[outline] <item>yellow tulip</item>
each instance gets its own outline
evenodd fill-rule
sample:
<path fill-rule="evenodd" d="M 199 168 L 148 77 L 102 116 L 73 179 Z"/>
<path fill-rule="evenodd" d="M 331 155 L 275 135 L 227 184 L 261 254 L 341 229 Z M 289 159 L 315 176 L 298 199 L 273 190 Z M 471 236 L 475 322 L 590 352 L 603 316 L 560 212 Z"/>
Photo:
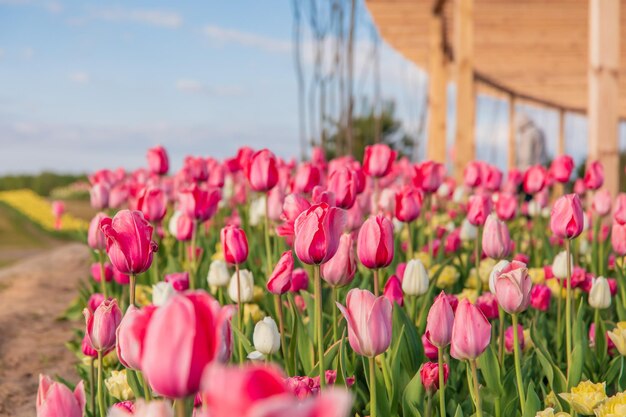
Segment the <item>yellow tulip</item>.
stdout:
<path fill-rule="evenodd" d="M 108 391 L 111 396 L 123 401 L 130 400 L 134 398 L 134 394 L 132 390 L 127 381 L 126 373 L 126 369 L 119 371 L 112 371 L 111 376 L 104 381 L 106 387 Z"/>
<path fill-rule="evenodd" d="M 600 405 L 594 410 L 596 417 L 621 417 L 626 416 L 626 392 L 621 392 L 609 398 Z"/>
<path fill-rule="evenodd" d="M 621 355 L 626 356 L 626 321 L 621 321 L 623 322 L 618 322 L 616 327 L 612 330 L 608 332 L 608 335 L 615 345 L 617 349 Z"/>
<path fill-rule="evenodd" d="M 564 393 L 558 394 L 564 399 L 569 402 L 575 412 L 584 415 L 594 415 L 594 409 L 607 398 L 605 391 L 605 383 L 593 383 L 589 380 L 580 382 L 577 386 L 572 388 L 570 393 Z"/>

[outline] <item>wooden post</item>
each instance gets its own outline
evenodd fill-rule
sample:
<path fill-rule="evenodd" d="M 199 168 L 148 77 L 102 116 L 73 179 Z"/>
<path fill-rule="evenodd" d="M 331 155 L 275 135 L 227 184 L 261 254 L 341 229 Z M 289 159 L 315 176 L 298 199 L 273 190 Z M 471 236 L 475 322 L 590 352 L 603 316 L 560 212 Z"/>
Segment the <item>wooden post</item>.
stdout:
<path fill-rule="evenodd" d="M 430 18 L 429 39 L 429 79 L 428 102 L 428 159 L 443 163 L 446 161 L 446 128 L 447 106 L 447 77 L 446 58 L 444 50 L 443 15 L 440 13 L 433 12 Z"/>
<path fill-rule="evenodd" d="M 566 152 L 565 117 L 566 113 L 564 109 L 559 109 L 559 127 L 558 136 L 557 151 L 557 155 L 564 155 Z"/>
<path fill-rule="evenodd" d="M 620 27 L 620 0 L 589 0 L 589 85 L 588 108 L 589 140 L 589 161 L 598 160 L 604 165 L 605 186 L 614 197 L 618 193 L 619 187 L 618 107 L 619 91 L 618 87 Z"/>
<path fill-rule="evenodd" d="M 508 151 L 508 166 L 509 170 L 515 169 L 517 165 L 516 162 L 517 140 L 516 117 L 516 100 L 514 94 L 509 94 L 508 97 L 509 123 Z"/>
<path fill-rule="evenodd" d="M 473 53 L 474 37 L 473 30 L 474 24 L 473 20 L 474 0 L 458 0 L 454 3 L 455 29 L 455 50 L 456 78 L 456 126 L 455 157 L 454 165 L 456 177 L 460 179 L 467 163 L 475 159 L 475 94 L 473 64 Z"/>

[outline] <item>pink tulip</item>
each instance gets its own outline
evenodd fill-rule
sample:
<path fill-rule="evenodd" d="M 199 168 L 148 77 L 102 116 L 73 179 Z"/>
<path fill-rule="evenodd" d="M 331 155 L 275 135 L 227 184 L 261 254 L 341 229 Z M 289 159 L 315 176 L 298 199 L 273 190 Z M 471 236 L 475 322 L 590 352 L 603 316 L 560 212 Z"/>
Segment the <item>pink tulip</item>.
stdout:
<path fill-rule="evenodd" d="M 81 350 L 84 355 L 91 358 L 95 359 L 99 356 L 98 355 L 97 351 L 91 346 L 91 343 L 88 334 L 85 334 L 81 342 Z"/>
<path fill-rule="evenodd" d="M 621 224 L 617 223 L 613 223 L 611 231 L 611 240 L 613 251 L 616 255 L 621 256 L 626 256 L 626 224 Z"/>
<path fill-rule="evenodd" d="M 615 208 L 613 216 L 614 221 L 622 225 L 626 224 L 626 193 L 619 193 L 616 198 L 615 203 Z"/>
<path fill-rule="evenodd" d="M 326 262 L 334 256 L 337 251 L 340 239 L 346 220 L 345 211 L 334 207 L 330 207 L 325 203 L 321 203 L 312 206 L 308 209 L 300 214 L 296 220 L 294 226 L 295 235 L 294 246 L 296 254 L 301 261 L 307 264 L 321 264 Z"/>
<path fill-rule="evenodd" d="M 459 302 L 455 315 L 451 341 L 451 348 L 450 352 L 451 356 L 459 360 L 474 360 L 480 356 L 486 349 L 489 345 L 491 338 L 491 325 L 480 310 L 466 299 L 464 299 Z"/>
<path fill-rule="evenodd" d="M 310 208 L 311 205 L 308 200 L 299 194 L 289 194 L 285 197 L 282 209 L 282 218 L 287 221 L 295 222 L 295 221 L 300 214 Z"/>
<path fill-rule="evenodd" d="M 154 306 L 147 306 L 140 309 L 134 306 L 130 306 L 121 321 L 117 330 L 117 343 L 116 348 L 118 359 L 125 367 L 136 370 L 141 370 L 141 363 L 143 355 L 146 331 L 151 318 L 156 309 Z"/>
<path fill-rule="evenodd" d="M 499 218 L 504 221 L 510 221 L 516 216 L 518 204 L 517 196 L 515 194 L 507 193 L 502 193 L 498 195 L 498 198 L 495 204 L 495 211 Z"/>
<path fill-rule="evenodd" d="M 333 257 L 321 266 L 321 278 L 333 287 L 339 287 L 347 285 L 352 282 L 357 268 L 352 235 L 342 233 L 337 251 Z"/>
<path fill-rule="evenodd" d="M 485 292 L 478 297 L 476 301 L 476 305 L 482 312 L 488 320 L 491 320 L 499 317 L 498 303 L 496 297 L 493 293 L 489 292 Z"/>
<path fill-rule="evenodd" d="M 168 173 L 169 167 L 169 161 L 166 149 L 159 145 L 149 149 L 147 155 L 147 159 L 150 172 L 157 175 L 164 175 Z"/>
<path fill-rule="evenodd" d="M 122 314 L 115 299 L 109 299 L 101 302 L 93 313 L 87 308 L 83 310 L 86 322 L 86 333 L 93 348 L 105 354 L 114 348 L 116 344 L 116 330 L 122 318 Z"/>
<path fill-rule="evenodd" d="M 268 197 L 268 210 L 267 215 L 270 220 L 276 221 L 280 220 L 283 209 L 283 206 L 285 198 L 285 194 L 283 189 L 279 185 L 268 192 L 267 199 Z"/>
<path fill-rule="evenodd" d="M 457 252 L 461 247 L 460 228 L 455 229 L 446 236 L 444 242 L 444 250 L 446 254 L 451 254 Z"/>
<path fill-rule="evenodd" d="M 293 191 L 297 193 L 303 193 L 307 194 L 311 193 L 314 187 L 320 184 L 321 178 L 321 174 L 319 169 L 317 166 L 307 162 L 300 165 L 293 179 Z"/>
<path fill-rule="evenodd" d="M 604 180 L 604 169 L 602 163 L 599 161 L 594 161 L 589 163 L 585 172 L 584 179 L 583 179 L 585 187 L 590 190 L 596 190 L 602 187 Z"/>
<path fill-rule="evenodd" d="M 73 392 L 66 386 L 58 382 L 53 381 L 49 376 L 40 374 L 39 377 L 39 384 L 36 403 L 36 417 L 83 417 L 85 410 L 86 399 L 84 390 L 83 381 L 79 382 Z"/>
<path fill-rule="evenodd" d="M 250 186 L 254 191 L 265 192 L 273 188 L 277 183 L 279 178 L 276 159 L 275 155 L 267 149 L 263 149 L 254 153 L 251 157 L 247 165 L 244 165 L 244 170 Z"/>
<path fill-rule="evenodd" d="M 312 192 L 312 203 L 314 204 L 325 203 L 332 207 L 336 207 L 335 201 L 335 197 L 332 191 L 325 190 L 322 186 L 315 186 Z"/>
<path fill-rule="evenodd" d="M 275 267 L 267 282 L 267 288 L 270 293 L 279 295 L 287 292 L 290 290 L 291 286 L 292 275 L 294 267 L 294 261 L 292 251 L 284 251 Z"/>
<path fill-rule="evenodd" d="M 370 269 L 375 269 L 385 267 L 391 264 L 394 256 L 394 246 L 393 225 L 391 221 L 382 215 L 371 216 L 364 222 L 359 231 L 357 242 L 357 252 L 359 259 L 363 265 Z"/>
<path fill-rule="evenodd" d="M 611 209 L 611 196 L 609 191 L 605 189 L 596 192 L 593 197 L 592 204 L 593 209 L 599 216 L 603 217 L 610 213 Z"/>
<path fill-rule="evenodd" d="M 157 393 L 170 398 L 183 398 L 194 394 L 199 390 L 202 373 L 206 365 L 217 359 L 225 343 L 224 323 L 230 319 L 231 310 L 220 306 L 218 302 L 204 291 L 177 293 L 163 306 L 156 310 L 149 321 L 144 340 L 141 361 L 141 368 L 150 384 Z"/>
<path fill-rule="evenodd" d="M 53 215 L 57 218 L 61 217 L 65 211 L 65 204 L 61 201 L 53 201 L 51 205 Z"/>
<path fill-rule="evenodd" d="M 399 306 L 403 306 L 403 297 L 402 284 L 400 280 L 396 275 L 392 275 L 387 281 L 384 287 L 383 294 L 392 304 L 395 303 L 399 305 Z"/>
<path fill-rule="evenodd" d="M 115 404 L 107 416 L 108 417 L 174 417 L 174 410 L 168 401 L 161 400 L 157 400 L 146 402 L 144 400 L 140 399 L 129 407 L 124 405 L 119 405 L 120 403 Z"/>
<path fill-rule="evenodd" d="M 109 205 L 109 186 L 104 183 L 96 183 L 91 187 L 90 194 L 90 199 L 91 205 L 94 209 L 99 210 L 106 209 Z"/>
<path fill-rule="evenodd" d="M 534 194 L 540 191 L 545 187 L 547 180 L 547 170 L 543 166 L 539 165 L 535 165 L 527 169 L 524 174 L 523 183 L 523 188 L 525 193 L 530 194 Z"/>
<path fill-rule="evenodd" d="M 559 238 L 568 239 L 572 239 L 580 235 L 583 229 L 584 221 L 582 206 L 581 202 L 577 194 L 568 194 L 557 199 L 552 209 L 550 222 L 550 226 L 553 234 Z"/>
<path fill-rule="evenodd" d="M 505 348 L 508 353 L 512 353 L 514 348 L 514 336 L 513 332 L 514 332 L 513 326 L 509 326 L 505 332 Z M 518 324 L 517 329 L 518 337 L 518 341 L 520 350 L 523 350 L 524 346 L 523 326 Z"/>
<path fill-rule="evenodd" d="M 88 231 L 88 236 L 87 240 L 89 247 L 95 250 L 106 250 L 106 239 L 100 227 L 101 220 L 107 217 L 105 213 L 99 211 L 93 218 L 90 223 Z"/>
<path fill-rule="evenodd" d="M 586 191 L 586 187 L 583 180 L 579 178 L 580 179 L 575 180 L 574 185 L 574 193 L 580 196 L 582 196 L 584 195 Z"/>
<path fill-rule="evenodd" d="M 469 200 L 468 207 L 467 218 L 470 223 L 475 226 L 483 226 L 487 218 L 491 211 L 491 202 L 490 198 L 484 195 L 472 195 Z"/>
<path fill-rule="evenodd" d="M 427 193 L 435 193 L 444 180 L 445 174 L 445 167 L 440 163 L 428 160 L 414 166 L 413 178 L 412 179 L 413 184 L 417 189 L 422 190 Z"/>
<path fill-rule="evenodd" d="M 454 321 L 454 313 L 446 294 L 442 291 L 439 296 L 436 297 L 428 313 L 426 330 L 425 334 L 430 343 L 439 348 L 444 348 L 451 342 L 452 332 Z"/>
<path fill-rule="evenodd" d="M 398 220 L 402 222 L 409 223 L 415 220 L 419 217 L 421 208 L 422 198 L 419 192 L 410 186 L 405 186 L 395 194 L 395 215 Z"/>
<path fill-rule="evenodd" d="M 548 311 L 550 306 L 551 296 L 551 292 L 550 288 L 545 285 L 534 285 L 531 290 L 530 297 L 530 305 L 535 309 L 541 311 Z"/>
<path fill-rule="evenodd" d="M 499 190 L 502 182 L 503 175 L 501 171 L 496 167 L 491 165 L 487 165 L 486 174 L 483 180 L 483 185 L 490 191 L 494 192 Z"/>
<path fill-rule="evenodd" d="M 354 171 L 350 167 L 341 166 L 330 174 L 327 185 L 327 189 L 334 194 L 336 206 L 345 209 L 350 209 L 356 201 L 358 180 Z"/>
<path fill-rule="evenodd" d="M 560 155 L 555 158 L 552 163 L 550 167 L 550 174 L 554 180 L 560 183 L 566 183 L 568 182 L 574 167 L 574 162 L 571 156 L 567 155 Z"/>
<path fill-rule="evenodd" d="M 175 238 L 179 241 L 189 241 L 192 239 L 195 226 L 194 219 L 191 217 L 183 213 L 176 219 L 176 224 L 175 229 L 176 233 Z"/>
<path fill-rule="evenodd" d="M 102 270 L 100 269 L 104 269 L 104 277 L 106 282 L 111 282 L 113 279 L 113 275 L 114 273 L 112 265 L 108 262 L 104 263 L 104 267 L 102 268 L 99 262 L 91 263 L 90 269 L 91 275 L 95 282 L 100 283 L 102 278 L 101 275 Z"/>
<path fill-rule="evenodd" d="M 186 291 L 189 287 L 189 272 L 179 272 L 177 273 L 172 273 L 164 275 L 164 281 L 171 284 L 174 289 L 179 292 Z"/>
<path fill-rule="evenodd" d="M 508 228 L 506 224 L 503 221 L 499 220 L 495 214 L 490 214 L 487 218 L 482 237 L 482 250 L 487 256 L 493 259 L 502 259 L 508 255 L 511 247 L 511 240 Z"/>
<path fill-rule="evenodd" d="M 392 150 L 387 144 L 376 144 L 375 145 L 367 146 L 365 148 L 363 166 L 364 173 L 370 177 L 379 178 L 383 177 L 391 171 L 392 164 L 396 158 L 396 152 Z"/>
<path fill-rule="evenodd" d="M 206 181 L 208 177 L 208 168 L 206 162 L 204 158 L 200 157 L 187 156 L 184 161 L 184 168 L 187 172 L 193 181 L 197 182 Z"/>
<path fill-rule="evenodd" d="M 153 228 L 140 211 L 121 210 L 115 215 L 113 219 L 106 217 L 101 220 L 100 227 L 106 238 L 106 250 L 110 260 L 114 267 L 123 273 L 135 275 L 144 272 L 149 269 L 152 262 L 153 254 L 158 248 L 157 244 L 151 240 L 153 231 Z"/>
<path fill-rule="evenodd" d="M 241 264 L 246 261 L 248 254 L 248 244 L 246 235 L 244 230 L 236 226 L 226 226 L 221 230 L 220 237 L 225 261 L 230 264 Z"/>
<path fill-rule="evenodd" d="M 309 276 L 306 270 L 301 268 L 297 268 L 293 270 L 291 284 L 290 292 L 296 293 L 302 290 L 307 290 L 309 285 Z"/>
<path fill-rule="evenodd" d="M 144 188 L 140 193 L 137 203 L 137 207 L 144 215 L 147 220 L 151 222 L 160 222 L 165 217 L 167 206 L 167 198 L 162 188 L 149 186 Z"/>
<path fill-rule="evenodd" d="M 495 280 L 495 294 L 499 304 L 508 314 L 516 314 L 526 310 L 530 302 L 530 295 L 532 282 L 525 264 L 517 261 L 512 261 L 500 271 L 496 271 Z"/>
<path fill-rule="evenodd" d="M 216 213 L 219 201 L 221 200 L 221 194 L 219 189 L 215 188 L 211 188 L 207 190 L 202 188 L 196 184 L 194 184 L 189 187 L 183 188 L 179 193 L 178 199 L 179 203 L 179 209 L 185 214 L 196 221 L 201 222 L 208 220 Z"/>
<path fill-rule="evenodd" d="M 211 187 L 222 188 L 225 182 L 225 170 L 223 165 L 216 160 L 212 158 L 206 158 L 205 162 L 209 176 L 207 180 L 207 184 Z"/>
<path fill-rule="evenodd" d="M 483 173 L 486 171 L 484 167 L 484 162 L 480 161 L 470 161 L 467 165 L 464 170 L 464 184 L 468 187 L 475 187 L 480 186 L 483 180 Z"/>
<path fill-rule="evenodd" d="M 422 384 L 427 392 L 431 395 L 439 389 L 439 370 L 438 363 L 432 362 L 427 362 L 422 365 L 420 371 L 420 376 Z M 448 365 L 444 363 L 443 365 L 444 371 L 443 373 L 444 377 L 444 384 L 446 384 L 449 376 L 449 369 Z"/>
<path fill-rule="evenodd" d="M 346 307 L 338 303 L 337 305 L 347 321 L 348 329 L 349 342 L 353 350 L 360 355 L 370 357 L 374 357 L 386 351 L 391 343 L 392 331 L 392 306 L 388 299 L 383 296 L 379 297 L 375 297 L 371 292 L 355 288 L 349 291 L 346 300 Z"/>
<path fill-rule="evenodd" d="M 129 189 L 128 185 L 124 184 L 117 184 L 110 189 L 109 196 L 109 200 L 108 204 L 110 208 L 120 208 L 128 200 L 129 194 Z"/>
<path fill-rule="evenodd" d="M 438 348 L 431 343 L 428 339 L 425 333 L 421 338 L 425 356 L 429 359 L 432 360 L 437 360 L 438 358 Z"/>
<path fill-rule="evenodd" d="M 91 294 L 87 302 L 87 308 L 93 313 L 102 302 L 105 299 L 103 294 L 98 293 L 94 293 L 92 294 Z"/>

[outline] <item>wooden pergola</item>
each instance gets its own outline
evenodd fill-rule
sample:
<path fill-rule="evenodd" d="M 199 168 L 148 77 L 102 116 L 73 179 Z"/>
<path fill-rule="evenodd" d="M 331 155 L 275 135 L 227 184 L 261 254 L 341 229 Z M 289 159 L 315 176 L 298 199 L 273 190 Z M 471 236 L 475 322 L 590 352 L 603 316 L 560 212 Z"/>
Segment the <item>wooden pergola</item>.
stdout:
<path fill-rule="evenodd" d="M 503 97 L 509 100 L 510 129 L 509 140 L 509 165 L 513 166 L 515 159 L 515 102 L 525 102 L 558 110 L 560 116 L 559 153 L 563 153 L 565 146 L 564 118 L 567 112 L 587 113 L 589 129 L 589 160 L 599 160 L 604 164 L 607 188 L 615 195 L 619 187 L 619 164 L 618 127 L 620 118 L 626 118 L 626 65 L 618 59 L 626 54 L 626 29 L 626 13 L 620 15 L 620 7 L 626 7 L 626 0 L 365 0 L 382 37 L 407 58 L 429 72 L 429 102 L 428 157 L 440 161 L 446 160 L 446 88 L 449 81 L 456 82 L 456 104 L 455 174 L 459 175 L 466 163 L 475 157 L 475 107 L 477 91 Z"/>

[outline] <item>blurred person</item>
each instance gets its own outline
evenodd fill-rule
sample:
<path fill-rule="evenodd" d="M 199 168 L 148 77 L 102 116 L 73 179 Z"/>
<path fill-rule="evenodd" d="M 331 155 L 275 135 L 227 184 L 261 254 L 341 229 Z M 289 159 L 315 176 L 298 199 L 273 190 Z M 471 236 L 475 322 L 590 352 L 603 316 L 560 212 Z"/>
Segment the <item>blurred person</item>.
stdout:
<path fill-rule="evenodd" d="M 520 171 L 524 171 L 530 167 L 536 165 L 545 165 L 548 161 L 546 149 L 545 136 L 544 132 L 532 121 L 526 113 L 518 113 L 516 119 L 518 140 L 518 147 L 516 155 L 517 160 L 516 163 L 517 167 Z"/>

